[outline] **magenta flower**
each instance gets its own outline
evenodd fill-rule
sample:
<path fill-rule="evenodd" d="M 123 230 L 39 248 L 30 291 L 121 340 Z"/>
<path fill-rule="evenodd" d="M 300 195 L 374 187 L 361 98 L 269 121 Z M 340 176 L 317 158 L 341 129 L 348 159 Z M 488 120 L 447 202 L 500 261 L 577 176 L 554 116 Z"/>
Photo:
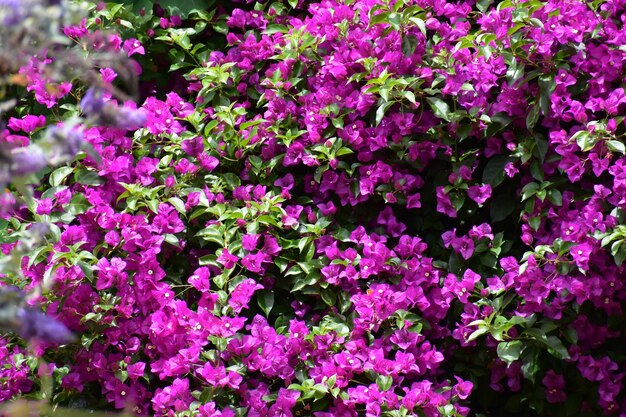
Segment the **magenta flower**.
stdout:
<path fill-rule="evenodd" d="M 246 250 L 251 251 L 255 250 L 259 242 L 261 235 L 257 234 L 246 234 L 242 236 L 242 247 Z"/>
<path fill-rule="evenodd" d="M 177 117 L 184 118 L 194 113 L 194 106 L 191 104 L 183 100 L 179 95 L 174 92 L 171 92 L 166 95 L 166 102 L 171 108 L 172 113 L 176 115 Z"/>
<path fill-rule="evenodd" d="M 85 232 L 85 228 L 81 226 L 69 226 L 61 235 L 59 242 L 60 245 L 69 246 L 76 244 L 80 242 L 87 242 L 87 237 Z"/>
<path fill-rule="evenodd" d="M 196 137 L 194 138 L 185 140 L 181 143 L 181 147 L 185 152 L 191 156 L 197 157 L 204 152 L 203 137 Z"/>
<path fill-rule="evenodd" d="M 209 268 L 205 267 L 200 267 L 194 271 L 194 273 L 188 280 L 190 284 L 200 292 L 206 292 L 210 290 L 210 272 Z"/>
<path fill-rule="evenodd" d="M 294 206 L 287 206 L 285 210 L 285 214 L 282 215 L 282 222 L 285 227 L 294 228 L 299 224 L 299 217 L 303 210 L 303 206 L 299 205 Z"/>
<path fill-rule="evenodd" d="M 215 366 L 207 362 L 197 373 L 208 382 L 211 386 L 224 387 L 228 387 L 234 389 L 238 388 L 243 380 L 242 376 L 233 371 L 227 371 L 223 365 Z"/>
<path fill-rule="evenodd" d="M 170 205 L 165 203 L 161 203 L 158 208 L 158 213 L 153 220 L 153 224 L 159 232 L 164 233 L 179 233 L 185 229 L 185 225 L 180 218 L 177 211 Z"/>
<path fill-rule="evenodd" d="M 188 409 L 189 405 L 193 400 L 189 388 L 189 380 L 187 379 L 176 378 L 171 385 L 161 389 L 162 388 L 157 389 L 152 401 L 155 411 L 161 414 L 167 414 L 167 410 L 173 409 L 178 412 Z"/>
<path fill-rule="evenodd" d="M 549 403 L 560 403 L 566 401 L 567 397 L 564 391 L 565 385 L 565 380 L 563 375 L 555 373 L 553 370 L 549 370 L 541 381 L 546 388 L 546 398 Z"/>
<path fill-rule="evenodd" d="M 442 236 L 445 248 L 451 246 L 453 250 L 461 255 L 465 260 L 469 259 L 473 255 L 475 248 L 474 240 L 469 237 L 465 236 L 459 238 L 456 235 L 456 229 L 446 232 Z"/>
<path fill-rule="evenodd" d="M 233 268 L 235 264 L 239 259 L 240 258 L 230 253 L 227 248 L 224 248 L 219 256 L 218 255 L 217 261 L 223 265 L 225 269 L 229 269 Z"/>
<path fill-rule="evenodd" d="M 132 38 L 125 40 L 123 44 L 123 48 L 127 53 L 129 57 L 135 54 L 145 55 L 145 50 L 144 48 L 138 40 L 133 38 Z"/>
<path fill-rule="evenodd" d="M 573 246 L 570 250 L 570 253 L 574 261 L 578 267 L 584 270 L 589 270 L 589 260 L 593 250 L 593 247 L 588 243 L 581 243 L 583 244 Z"/>
<path fill-rule="evenodd" d="M 448 195 L 444 192 L 444 187 L 440 186 L 436 188 L 437 206 L 436 210 L 441 213 L 445 214 L 450 217 L 455 218 L 458 216 L 456 210 L 452 204 L 450 199 Z"/>
<path fill-rule="evenodd" d="M 579 357 L 578 367 L 583 377 L 591 381 L 601 381 L 605 378 L 610 377 L 610 372 L 617 370 L 617 364 L 605 356 L 597 360 L 589 355 L 584 355 Z"/>
<path fill-rule="evenodd" d="M 198 156 L 199 163 L 201 167 L 205 170 L 210 172 L 216 169 L 219 164 L 219 159 L 213 156 L 208 155 L 205 153 L 203 153 Z"/>
<path fill-rule="evenodd" d="M 262 267 L 262 263 L 266 261 L 267 255 L 262 252 L 263 251 L 259 251 L 255 253 L 249 253 L 244 256 L 241 261 L 242 265 L 251 272 L 262 274 L 265 271 Z"/>
<path fill-rule="evenodd" d="M 248 278 L 237 285 L 230 295 L 228 303 L 233 309 L 236 314 L 241 313 L 242 309 L 247 308 L 250 301 L 256 290 L 265 288 L 252 279 Z"/>
<path fill-rule="evenodd" d="M 55 106 L 60 98 L 65 97 L 70 91 L 72 87 L 72 84 L 68 82 L 64 82 L 52 87 L 50 83 L 41 80 L 30 84 L 27 88 L 28 91 L 34 91 L 36 101 L 47 106 L 47 108 L 51 108 Z"/>
<path fill-rule="evenodd" d="M 293 417 L 292 410 L 301 394 L 299 391 L 284 389 L 286 388 L 280 388 L 276 402 L 271 406 L 269 411 L 271 416 L 282 417 Z"/>
<path fill-rule="evenodd" d="M 460 399 L 464 399 L 468 398 L 472 391 L 474 386 L 472 382 L 470 381 L 465 381 L 460 378 L 456 376 L 455 377 L 457 383 L 454 388 L 455 393 Z"/>
<path fill-rule="evenodd" d="M 37 205 L 36 212 L 37 214 L 42 215 L 50 214 L 53 206 L 53 200 L 50 198 L 46 198 L 39 200 Z"/>
<path fill-rule="evenodd" d="M 505 165 L 504 169 L 505 173 L 509 178 L 513 178 L 519 171 L 512 162 L 507 162 Z"/>
<path fill-rule="evenodd" d="M 421 198 L 420 193 L 414 193 L 416 194 L 407 195 L 407 202 L 406 207 L 409 208 L 419 208 L 421 207 L 421 203 L 420 198 Z"/>
<path fill-rule="evenodd" d="M 277 240 L 274 236 L 270 235 L 265 235 L 264 238 L 264 243 L 261 251 L 265 254 L 270 255 L 274 255 L 279 253 L 282 249 Z"/>
<path fill-rule="evenodd" d="M 113 69 L 109 68 L 101 68 L 100 71 L 101 77 L 102 75 L 102 80 L 107 83 L 112 83 L 110 82 L 114 81 L 117 76 L 117 74 Z"/>
<path fill-rule="evenodd" d="M 337 209 L 335 205 L 334 205 L 332 201 L 328 201 L 330 202 L 318 204 L 318 207 L 323 215 L 326 216 L 331 216 L 336 213 Z"/>
<path fill-rule="evenodd" d="M 144 374 L 146 363 L 144 362 L 138 362 L 128 365 L 127 369 L 129 377 L 133 380 L 135 380 L 144 376 Z"/>
<path fill-rule="evenodd" d="M 151 176 L 157 171 L 159 160 L 155 158 L 144 157 L 140 159 L 137 163 L 135 170 L 136 174 L 140 181 L 143 186 L 147 186 L 153 183 L 155 179 Z"/>
<path fill-rule="evenodd" d="M 113 376 L 106 380 L 103 385 L 103 392 L 106 396 L 107 400 L 114 403 L 115 408 L 119 409 L 123 408 L 130 402 L 135 401 L 131 396 L 131 391 L 129 387 Z"/>
<path fill-rule="evenodd" d="M 124 272 L 128 264 L 119 258 L 115 257 L 110 260 L 103 258 L 100 259 L 94 269 L 94 270 L 98 271 L 96 285 L 96 289 L 100 290 L 104 290 L 111 287 L 117 287 L 125 284 L 128 277 L 127 272 Z"/>
<path fill-rule="evenodd" d="M 8 127 L 15 131 L 22 131 L 28 134 L 34 131 L 39 128 L 44 127 L 46 123 L 46 117 L 42 115 L 38 116 L 30 115 L 26 115 L 21 119 L 17 119 L 13 117 L 9 118 Z"/>
<path fill-rule="evenodd" d="M 490 184 L 485 184 L 480 186 L 478 185 L 472 186 L 468 188 L 467 193 L 469 197 L 473 200 L 480 206 L 486 202 L 491 196 L 492 190 Z"/>

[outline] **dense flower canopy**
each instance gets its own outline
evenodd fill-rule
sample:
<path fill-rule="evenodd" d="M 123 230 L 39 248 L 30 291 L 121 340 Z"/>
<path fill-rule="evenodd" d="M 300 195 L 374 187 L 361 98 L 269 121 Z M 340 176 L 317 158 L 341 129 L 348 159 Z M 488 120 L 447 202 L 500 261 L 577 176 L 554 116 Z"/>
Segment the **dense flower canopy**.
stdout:
<path fill-rule="evenodd" d="M 16 101 L 0 131 L 0 184 L 12 184 L 1 200 L 0 240 L 6 260 L 17 269 L 2 276 L 2 285 L 30 294 L 23 307 L 4 308 L 24 323 L 0 338 L 0 401 L 42 398 L 64 407 L 105 410 L 126 409 L 139 416 L 366 417 L 510 415 L 581 416 L 626 415 L 624 339 L 625 335 L 626 183 L 625 126 L 626 1 L 522 0 L 375 0 L 240 2 L 142 0 L 90 4 L 87 17 L 57 33 L 95 58 L 92 78 L 55 79 L 55 49 L 33 55 L 10 74 L 5 94 Z M 16 2 L 0 0 L 0 14 L 7 28 L 19 25 L 25 11 Z M 34 184 L 32 195 L 23 194 L 28 183 Z"/>

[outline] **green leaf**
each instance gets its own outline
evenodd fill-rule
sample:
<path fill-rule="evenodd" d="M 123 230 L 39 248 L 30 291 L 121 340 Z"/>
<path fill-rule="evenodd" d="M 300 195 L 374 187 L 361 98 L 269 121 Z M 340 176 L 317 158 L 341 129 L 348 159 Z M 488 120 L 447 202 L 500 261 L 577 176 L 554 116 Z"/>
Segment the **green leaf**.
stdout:
<path fill-rule="evenodd" d="M 298 248 L 300 253 L 302 253 L 307 244 L 309 243 L 310 237 L 302 237 L 298 242 Z"/>
<path fill-rule="evenodd" d="M 277 33 L 286 33 L 290 30 L 287 26 L 278 24 L 270 24 L 266 26 L 268 27 L 263 31 L 264 34 L 269 35 Z"/>
<path fill-rule="evenodd" d="M 401 95 L 407 99 L 407 100 L 413 104 L 416 104 L 416 99 L 415 95 L 412 91 L 404 90 L 406 91 L 402 91 Z M 346 149 L 345 147 L 344 149 Z"/>
<path fill-rule="evenodd" d="M 388 23 L 390 13 L 388 12 L 383 12 L 371 17 L 370 15 L 369 24 L 370 27 L 374 25 L 374 24 L 383 23 Z"/>
<path fill-rule="evenodd" d="M 320 294 L 322 299 L 326 305 L 331 306 L 335 306 L 337 301 L 337 296 L 330 286 L 329 288 L 322 289 L 321 294 Z"/>
<path fill-rule="evenodd" d="M 557 189 L 553 189 L 549 191 L 548 196 L 549 199 L 551 203 L 557 206 L 561 206 L 562 204 L 562 193 Z"/>
<path fill-rule="evenodd" d="M 74 169 L 73 167 L 64 166 L 57 169 L 50 174 L 49 182 L 51 186 L 58 186 L 62 183 L 64 179 L 72 173 Z"/>
<path fill-rule="evenodd" d="M 536 194 L 540 187 L 539 183 L 533 182 L 525 185 L 522 189 L 522 197 L 521 201 L 524 201 L 528 199 Z"/>
<path fill-rule="evenodd" d="M 477 338 L 482 335 L 487 333 L 490 330 L 486 327 L 481 327 L 473 332 L 467 337 L 466 341 L 469 342 Z"/>
<path fill-rule="evenodd" d="M 74 181 L 81 184 L 86 185 L 100 185 L 105 183 L 106 181 L 104 178 L 100 177 L 96 171 L 92 171 L 87 169 L 80 169 L 74 173 Z"/>
<path fill-rule="evenodd" d="M 504 113 L 500 112 L 490 116 L 491 122 L 488 126 L 486 134 L 488 136 L 493 136 L 501 131 L 511 123 L 513 119 L 509 117 Z"/>
<path fill-rule="evenodd" d="M 615 263 L 619 266 L 623 263 L 626 258 L 626 251 L 621 243 L 623 243 L 623 241 L 619 241 L 620 245 L 618 245 L 618 250 L 613 254 Z"/>
<path fill-rule="evenodd" d="M 395 104 L 391 101 L 386 101 L 388 102 L 385 102 L 379 106 L 376 112 L 376 125 L 379 125 L 383 118 L 387 109 L 393 104 Z"/>
<path fill-rule="evenodd" d="M 257 298 L 257 302 L 259 306 L 263 311 L 267 318 L 274 305 L 274 293 L 269 290 L 263 290 L 258 292 Z"/>
<path fill-rule="evenodd" d="M 530 380 L 530 381 L 534 382 L 536 373 L 540 370 L 539 361 L 538 362 L 539 353 L 539 349 L 525 349 L 521 356 L 522 364 L 521 370 L 525 378 Z M 570 415 L 577 415 L 574 413 Z"/>
<path fill-rule="evenodd" d="M 540 88 L 540 92 L 539 103 L 541 111 L 544 116 L 548 116 L 550 109 L 550 104 L 551 102 L 550 97 L 556 88 L 556 84 L 554 79 L 554 75 L 550 74 L 546 74 L 539 77 L 538 83 Z"/>
<path fill-rule="evenodd" d="M 523 343 L 517 339 L 512 341 L 504 342 L 500 342 L 497 347 L 497 351 L 498 357 L 509 365 L 515 361 L 518 360 L 523 349 Z"/>
<path fill-rule="evenodd" d="M 626 154 L 626 147 L 624 143 L 616 140 L 610 140 L 606 141 L 607 148 L 612 152 L 618 152 L 622 154 Z"/>
<path fill-rule="evenodd" d="M 533 217 L 529 218 L 528 223 L 531 227 L 533 230 L 537 231 L 539 228 L 541 224 L 542 218 L 539 216 L 535 216 L 537 217 Z"/>
<path fill-rule="evenodd" d="M 78 193 L 73 195 L 67 208 L 66 211 L 70 214 L 74 216 L 83 213 L 88 210 L 91 205 L 83 194 Z"/>
<path fill-rule="evenodd" d="M 159 200 L 155 199 L 151 199 L 146 201 L 146 205 L 154 214 L 158 213 Z M 127 200 L 128 205 L 128 209 L 129 208 L 134 210 L 135 207 L 135 203 L 131 205 L 130 203 L 130 199 Z M 136 202 L 136 199 L 133 199 L 134 202 Z"/>
<path fill-rule="evenodd" d="M 185 204 L 180 198 L 176 197 L 172 197 L 168 199 L 168 201 L 178 212 L 182 214 L 186 214 L 186 211 Z"/>
<path fill-rule="evenodd" d="M 47 253 L 52 251 L 54 249 L 50 246 L 41 246 L 29 254 L 29 260 L 28 265 L 29 269 L 33 264 L 35 264 L 40 256 Z M 0 239 L 0 242 L 4 243 L 3 239 Z"/>
<path fill-rule="evenodd" d="M 278 266 L 280 272 L 283 273 L 287 268 L 289 264 L 289 260 L 286 259 L 282 257 L 278 257 L 274 259 L 274 263 Z"/>
<path fill-rule="evenodd" d="M 181 248 L 179 239 L 178 238 L 176 235 L 167 233 L 169 234 L 167 234 L 164 235 L 164 241 L 168 243 L 179 248 Z"/>
<path fill-rule="evenodd" d="M 530 328 L 525 330 L 523 334 L 528 336 L 535 340 L 548 349 L 549 353 L 556 357 L 560 359 L 570 359 L 569 353 L 563 344 L 560 339 L 553 335 L 547 336 L 544 330 L 536 328 Z"/>
<path fill-rule="evenodd" d="M 196 236 L 202 238 L 207 241 L 216 243 L 223 247 L 225 244 L 223 234 L 223 230 L 213 225 L 203 229 L 196 233 Z"/>
<path fill-rule="evenodd" d="M 11 238 L 8 230 L 10 227 L 10 225 L 8 221 L 3 219 L 0 219 L 0 243 L 8 243 L 16 240 L 18 238 Z M 31 254 L 31 258 L 32 260 L 32 256 Z"/>
<path fill-rule="evenodd" d="M 493 188 L 504 182 L 505 176 L 504 168 L 509 160 L 506 156 L 499 155 L 490 159 L 483 170 L 482 181 L 484 183 L 490 184 Z"/>
<path fill-rule="evenodd" d="M 540 110 L 539 106 L 535 104 L 531 108 L 526 118 L 526 125 L 528 129 L 532 129 L 534 127 L 538 120 L 539 116 L 539 110 Z"/>
<path fill-rule="evenodd" d="M 408 57 L 412 56 L 416 49 L 418 42 L 417 38 L 413 35 L 408 35 L 403 37 L 402 42 L 402 51 L 405 56 Z"/>
<path fill-rule="evenodd" d="M 387 391 L 391 388 L 393 381 L 393 377 L 389 375 L 379 375 L 376 379 L 376 383 L 381 391 Z"/>
<path fill-rule="evenodd" d="M 185 52 L 178 49 L 171 48 L 168 53 L 171 64 L 169 71 L 174 71 L 185 67 L 192 66 L 192 63 L 185 62 L 186 56 Z"/>
<path fill-rule="evenodd" d="M 418 17 L 411 17 L 410 16 L 409 21 L 415 24 L 420 30 L 425 37 L 427 33 L 427 31 L 426 26 L 424 20 Z"/>
<path fill-rule="evenodd" d="M 477 4 L 476 5 L 479 11 L 482 12 L 486 12 L 493 2 L 493 0 L 478 0 Z"/>
<path fill-rule="evenodd" d="M 209 9 L 216 2 L 213 0 L 159 0 L 159 5 L 167 11 L 171 15 L 179 15 L 182 19 L 186 19 L 190 13 Z"/>
<path fill-rule="evenodd" d="M 596 140 L 593 135 L 589 132 L 585 130 L 580 130 L 574 134 L 571 138 L 571 140 L 575 140 L 580 149 L 585 152 L 590 150 L 596 145 Z"/>
<path fill-rule="evenodd" d="M 560 339 L 555 336 L 548 336 L 546 340 L 546 345 L 550 348 L 549 351 L 552 355 L 560 359 L 569 359 L 570 356 L 567 350 L 563 344 Z"/>
<path fill-rule="evenodd" d="M 77 264 L 82 271 L 85 275 L 90 282 L 93 278 L 93 265 L 91 265 L 83 261 L 78 261 Z"/>
<path fill-rule="evenodd" d="M 537 152 L 541 162 L 543 163 L 548 149 L 548 142 L 546 138 L 540 135 L 535 134 L 534 138 Z"/>
<path fill-rule="evenodd" d="M 426 99 L 428 102 L 435 115 L 439 118 L 449 122 L 450 120 L 450 112 L 448 104 L 443 100 L 437 97 L 427 97 Z"/>
<path fill-rule="evenodd" d="M 212 25 L 212 27 L 215 31 L 215 32 L 219 33 L 223 35 L 227 35 L 229 30 L 226 21 L 222 20 L 220 20 Z"/>
<path fill-rule="evenodd" d="M 400 30 L 401 17 L 402 16 L 398 13 L 393 12 L 388 14 L 388 23 L 396 30 Z"/>
<path fill-rule="evenodd" d="M 217 266 L 216 257 L 214 254 L 208 254 L 210 255 L 205 255 L 199 258 L 198 261 L 200 266 L 210 265 Z"/>
<path fill-rule="evenodd" d="M 543 171 L 541 163 L 537 160 L 533 160 L 531 163 L 530 170 L 532 176 L 535 180 L 543 182 L 544 180 Z"/>
<path fill-rule="evenodd" d="M 490 216 L 492 221 L 496 222 L 504 220 L 514 211 L 515 207 L 515 199 L 507 193 L 500 193 L 495 196 L 491 202 L 490 209 Z"/>

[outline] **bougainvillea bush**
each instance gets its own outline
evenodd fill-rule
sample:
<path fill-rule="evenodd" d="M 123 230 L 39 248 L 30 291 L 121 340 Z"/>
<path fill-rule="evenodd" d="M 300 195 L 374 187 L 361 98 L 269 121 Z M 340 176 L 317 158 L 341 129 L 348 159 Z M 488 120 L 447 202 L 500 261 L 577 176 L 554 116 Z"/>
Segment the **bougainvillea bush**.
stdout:
<path fill-rule="evenodd" d="M 87 3 L 88 17 L 60 32 L 87 57 L 103 53 L 127 56 L 126 71 L 99 59 L 96 78 L 47 82 L 46 65 L 54 65 L 56 49 L 32 57 L 15 71 L 7 70 L 15 106 L 3 115 L 2 144 L 15 155 L 54 136 L 81 142 L 72 161 L 49 159 L 36 168 L 32 197 L 22 195 L 23 186 L 9 185 L 0 234 L 4 256 L 19 267 L 1 278 L 5 294 L 21 292 L 32 307 L 3 309 L 20 313 L 17 333 L 5 332 L 0 339 L 0 401 L 41 401 L 75 411 L 125 411 L 136 416 L 341 416 L 626 416 L 625 363 L 626 156 L 625 125 L 626 2 L 619 0 L 480 1 L 380 0 L 234 2 L 125 0 L 114 3 Z M 29 163 L 12 160 L 13 171 Z"/>

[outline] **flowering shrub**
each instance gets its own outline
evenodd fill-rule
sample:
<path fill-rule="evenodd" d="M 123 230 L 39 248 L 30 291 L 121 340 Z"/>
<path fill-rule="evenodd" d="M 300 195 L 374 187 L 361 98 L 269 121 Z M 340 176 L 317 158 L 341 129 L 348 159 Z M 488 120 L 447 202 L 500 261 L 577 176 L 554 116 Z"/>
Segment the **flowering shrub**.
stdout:
<path fill-rule="evenodd" d="M 28 352 L 22 339 L 7 334 L 0 341 L 0 399 L 42 399 L 65 407 L 106 410 L 125 409 L 135 415 L 178 416 L 420 416 L 511 415 L 582 416 L 624 415 L 624 261 L 626 257 L 626 205 L 624 125 L 625 2 L 557 0 L 499 1 L 358 0 L 309 2 L 295 0 L 214 5 L 212 1 L 92 3 L 87 19 L 63 29 L 64 36 L 83 46 L 85 53 L 123 53 L 131 62 L 129 73 L 100 61 L 96 79 L 48 88 L 36 57 L 20 67 L 25 84 L 12 86 L 19 101 L 7 114 L 2 144 L 14 144 L 15 164 L 2 171 L 7 183 L 24 166 L 40 180 L 29 203 L 12 208 L 2 220 L 2 250 L 21 272 L 4 274 L 3 282 L 34 295 L 29 300 L 45 306 L 48 329 L 63 323 L 79 340 L 57 347 L 49 331 L 29 326 L 22 336 L 36 339 Z M 73 159 L 51 157 L 37 165 L 26 160 L 25 146 L 77 135 L 94 151 L 72 148 Z M 135 73 L 139 80 L 140 107 L 117 93 Z M 41 360 L 45 361 L 54 386 L 44 393 Z M 36 222 L 50 225 L 35 238 L 27 233 Z M 35 310 L 24 308 L 16 320 L 28 320 Z M 77 116 L 79 121 L 40 131 Z M 65 164 L 48 169 L 46 162 Z"/>

